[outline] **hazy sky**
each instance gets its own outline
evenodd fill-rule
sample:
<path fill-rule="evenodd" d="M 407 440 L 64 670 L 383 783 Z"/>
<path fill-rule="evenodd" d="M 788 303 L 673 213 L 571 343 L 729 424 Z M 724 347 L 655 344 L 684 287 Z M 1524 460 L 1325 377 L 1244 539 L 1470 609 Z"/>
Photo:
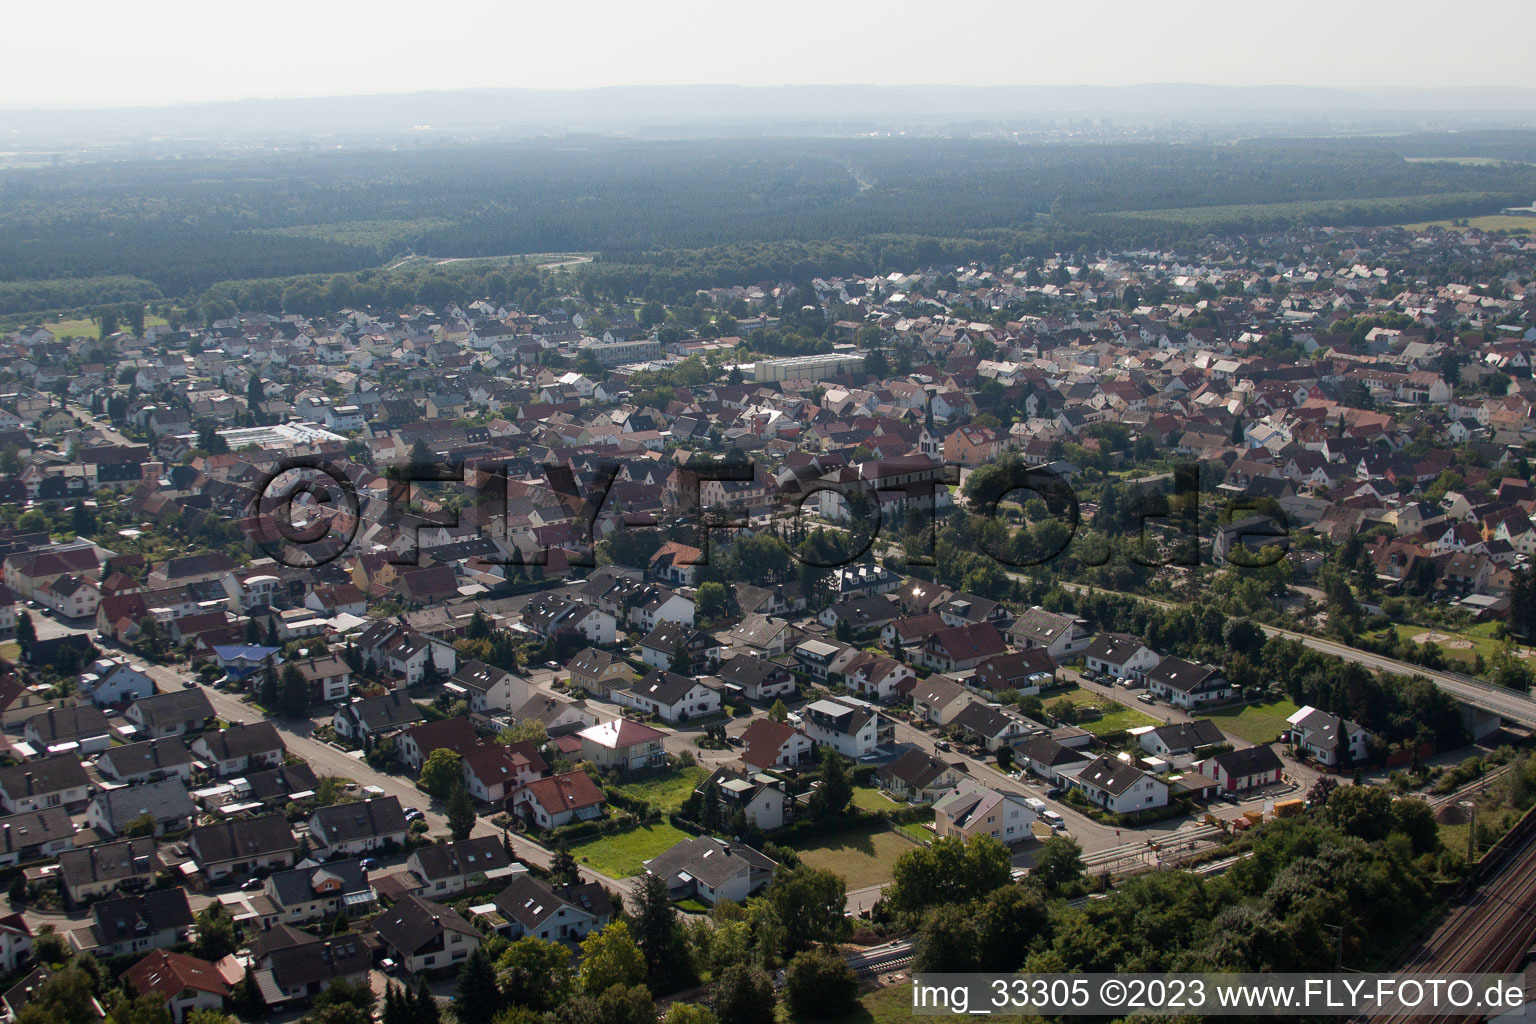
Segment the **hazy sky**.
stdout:
<path fill-rule="evenodd" d="M 480 87 L 582 88 L 634 84 L 1133 84 L 1155 82 L 1377 86 L 1536 85 L 1536 64 L 1530 60 L 1528 0 L 1481 0 L 1449 6 L 1437 0 L 1395 0 L 1389 5 L 1310 0 L 1264 5 L 1245 0 L 1103 0 L 1085 5 L 1052 0 L 974 0 L 968 3 L 783 1 L 770 4 L 683 0 L 409 0 L 269 0 L 260 4 L 179 0 L 51 0 L 45 3 L 8 3 L 0 20 L 9 41 L 0 70 L 0 105 L 13 107 L 138 105 L 258 97 L 322 96 Z M 1477 36 L 1471 51 L 1447 29 L 1452 19 Z"/>

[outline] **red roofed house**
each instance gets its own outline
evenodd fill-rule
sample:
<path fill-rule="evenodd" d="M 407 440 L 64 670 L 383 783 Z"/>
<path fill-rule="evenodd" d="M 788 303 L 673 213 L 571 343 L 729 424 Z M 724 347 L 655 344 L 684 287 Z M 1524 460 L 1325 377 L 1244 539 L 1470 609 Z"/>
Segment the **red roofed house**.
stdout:
<path fill-rule="evenodd" d="M 122 977 L 129 987 L 140 995 L 153 994 L 162 999 L 176 1024 L 182 1024 L 188 1011 L 195 1009 L 222 1011 L 230 990 L 218 968 L 213 963 L 183 954 L 157 949 L 128 969 Z"/>
<path fill-rule="evenodd" d="M 577 770 L 534 781 L 520 789 L 510 798 L 512 810 L 540 828 L 553 828 L 573 822 L 596 819 L 601 816 L 604 803 L 603 792 L 585 771 Z"/>
<path fill-rule="evenodd" d="M 742 762 L 753 769 L 764 770 L 777 766 L 792 766 L 804 763 L 814 757 L 815 745 L 806 734 L 788 725 L 765 718 L 754 719 L 742 735 L 744 744 Z"/>

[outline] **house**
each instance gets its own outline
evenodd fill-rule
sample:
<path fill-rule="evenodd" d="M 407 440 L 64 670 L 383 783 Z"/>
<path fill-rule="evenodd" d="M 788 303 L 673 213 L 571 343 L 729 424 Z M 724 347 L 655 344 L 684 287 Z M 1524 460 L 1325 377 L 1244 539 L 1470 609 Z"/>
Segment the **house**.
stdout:
<path fill-rule="evenodd" d="M 373 959 L 370 949 L 355 933 L 319 938 L 280 923 L 276 923 L 261 931 L 251 945 L 252 963 L 249 971 L 266 1005 L 276 1008 L 311 999 L 339 979 L 366 985 Z"/>
<path fill-rule="evenodd" d="M 511 672 L 472 660 L 461 665 L 445 687 L 451 691 L 465 694 L 472 712 L 504 711 L 521 706 L 533 694 L 532 686 L 527 680 Z"/>
<path fill-rule="evenodd" d="M 472 723 L 467 718 L 460 717 L 428 722 L 414 726 L 400 733 L 398 739 L 398 753 L 401 761 L 413 770 L 418 771 L 432 751 L 442 748 L 450 749 L 462 756 L 479 746 L 480 740 Z"/>
<path fill-rule="evenodd" d="M 719 643 L 707 634 L 681 623 L 661 622 L 640 643 L 642 661 L 650 667 L 671 670 L 680 650 L 685 652 L 693 675 L 702 674 L 709 671 L 710 663 L 719 659 Z"/>
<path fill-rule="evenodd" d="M 1009 628 L 1008 637 L 1017 648 L 1026 649 L 1037 647 L 1044 648 L 1057 663 L 1068 660 L 1088 647 L 1091 637 L 1085 620 L 1071 616 L 1049 612 L 1036 605 L 1022 613 Z"/>
<path fill-rule="evenodd" d="M 1215 779 L 1225 792 L 1235 792 L 1280 782 L 1283 772 L 1283 765 L 1278 756 L 1267 744 L 1216 754 L 1201 765 L 1201 771 Z"/>
<path fill-rule="evenodd" d="M 968 779 L 937 798 L 934 804 L 934 830 L 938 836 L 968 840 L 977 835 L 989 835 L 1006 846 L 1033 838 L 1031 826 L 1038 816 L 1021 795 L 993 789 Z"/>
<path fill-rule="evenodd" d="M 310 687 L 310 704 L 326 704 L 344 700 L 348 697 L 351 683 L 351 669 L 339 653 L 330 653 L 326 655 L 291 662 Z"/>
<path fill-rule="evenodd" d="M 921 646 L 921 662 L 929 668 L 941 672 L 961 671 L 974 668 L 984 661 L 1007 652 L 1003 636 L 989 623 L 976 623 L 970 625 L 942 628 L 928 636 Z"/>
<path fill-rule="evenodd" d="M 603 792 L 584 771 L 576 770 L 533 781 L 516 792 L 511 799 L 511 809 L 539 828 L 553 828 L 575 821 L 591 820 L 601 816 L 605 802 Z"/>
<path fill-rule="evenodd" d="M 667 722 L 684 722 L 719 712 L 722 706 L 721 690 L 705 685 L 701 680 L 654 668 L 650 673 L 627 689 L 612 690 L 611 697 L 616 703 L 655 715 Z"/>
<path fill-rule="evenodd" d="M 1080 790 L 1092 802 L 1114 813 L 1127 814 L 1167 806 L 1168 788 L 1166 783 L 1134 766 L 1108 755 L 1101 755 L 1068 777 L 1072 786 Z"/>
<path fill-rule="evenodd" d="M 802 726 L 809 737 L 819 746 L 828 746 L 845 756 L 856 758 L 876 752 L 881 745 L 888 744 L 894 739 L 894 725 L 873 706 L 854 698 L 834 697 L 813 701 L 802 710 Z"/>
<path fill-rule="evenodd" d="M 915 678 L 916 672 L 911 666 L 888 656 L 868 651 L 860 651 L 844 665 L 844 683 L 851 691 L 863 697 L 886 703 L 894 699 L 906 683 Z"/>
<path fill-rule="evenodd" d="M 63 807 L 52 807 L 0 817 L 0 867 L 10 867 L 26 861 L 59 856 L 75 848 L 76 832 L 70 817 Z"/>
<path fill-rule="evenodd" d="M 70 753 L 0 768 L 0 801 L 8 815 L 54 807 L 76 808 L 84 805 L 90 792 L 90 781 L 79 758 Z"/>
<path fill-rule="evenodd" d="M 1161 757 L 1192 754 L 1200 749 L 1224 743 L 1226 739 L 1214 722 L 1208 719 L 1195 719 L 1187 723 L 1173 723 L 1144 730 L 1137 735 L 1138 744 L 1142 750 L 1149 754 Z"/>
<path fill-rule="evenodd" d="M 915 746 L 893 761 L 876 769 L 876 780 L 879 787 L 895 798 L 918 804 L 930 803 L 959 784 L 969 774 L 964 761 L 946 762 Z"/>
<path fill-rule="evenodd" d="M 983 703 L 980 697 L 953 679 L 937 674 L 915 682 L 910 692 L 914 712 L 924 721 L 934 725 L 946 726 L 966 707 L 973 703 Z"/>
<path fill-rule="evenodd" d="M 1356 763 L 1366 760 L 1369 755 L 1370 733 L 1358 724 L 1327 713 L 1308 705 L 1289 716 L 1287 720 L 1292 727 L 1291 744 L 1307 756 L 1325 765 Z"/>
<path fill-rule="evenodd" d="M 199 687 L 140 697 L 125 711 L 125 718 L 137 727 L 139 737 L 151 739 L 172 736 L 182 736 L 203 731 L 215 718 L 215 711 L 206 693 Z"/>
<path fill-rule="evenodd" d="M 168 948 L 183 941 L 194 920 L 185 889 L 177 887 L 146 892 L 141 894 L 99 901 L 91 906 L 91 926 L 67 932 L 72 942 L 82 951 L 90 951 L 100 958 L 105 958 Z"/>
<path fill-rule="evenodd" d="M 178 778 L 167 778 L 159 781 L 125 786 L 101 792 L 92 798 L 87 810 L 87 823 L 109 837 L 123 835 L 140 819 L 148 815 L 154 821 L 154 836 L 183 830 L 191 824 L 196 815 L 196 809 L 183 781 Z"/>
<path fill-rule="evenodd" d="M 485 742 L 461 757 L 461 769 L 467 789 L 472 797 L 480 802 L 500 805 L 520 787 L 542 776 L 548 769 L 547 763 L 531 742 L 523 741 L 507 745 Z"/>
<path fill-rule="evenodd" d="M 277 921 L 290 925 L 331 918 L 340 913 L 359 916 L 374 906 L 377 897 L 359 860 L 345 860 L 316 865 L 308 861 L 302 866 L 270 874 L 265 881 L 263 891 L 275 909 Z"/>
<path fill-rule="evenodd" d="M 644 863 L 647 873 L 665 881 L 672 899 L 697 898 L 710 906 L 723 899 L 739 903 L 771 882 L 778 863 L 748 846 L 730 843 L 708 836 L 699 836 L 684 840 Z"/>
<path fill-rule="evenodd" d="M 10 913 L 0 917 L 0 970 L 8 974 L 15 972 L 32 954 L 34 936 L 22 913 Z"/>
<path fill-rule="evenodd" d="M 89 700 L 98 707 L 120 704 L 151 696 L 155 691 L 154 683 L 143 666 L 132 665 L 125 659 L 104 658 L 93 662 L 78 680 L 78 691 L 81 697 Z"/>
<path fill-rule="evenodd" d="M 1055 681 L 1057 666 L 1045 649 L 1036 647 L 1020 652 L 1010 652 L 988 658 L 977 665 L 969 682 L 974 688 L 996 694 L 1015 690 L 1022 695 L 1036 695 L 1043 686 L 1048 686 Z"/>
<path fill-rule="evenodd" d="M 600 697 L 607 697 L 612 689 L 627 687 L 634 679 L 633 672 L 626 661 L 617 654 L 589 647 L 577 654 L 567 665 L 570 682 L 590 694 Z"/>
<path fill-rule="evenodd" d="M 337 708 L 332 717 L 332 723 L 337 735 L 361 743 L 367 743 L 424 721 L 425 716 L 418 705 L 404 692 L 396 690 L 380 696 L 354 699 L 350 703 Z"/>
<path fill-rule="evenodd" d="M 1096 636 L 1083 653 L 1085 667 L 1088 671 L 1116 678 L 1125 678 L 1140 682 L 1160 659 L 1160 655 L 1136 638 L 1125 634 L 1105 632 Z"/>
<path fill-rule="evenodd" d="M 526 867 L 511 860 L 499 839 L 490 835 L 448 843 L 423 846 L 413 851 L 405 863 L 417 885 L 417 894 L 432 898 L 454 896 L 527 871 Z"/>
<path fill-rule="evenodd" d="M 181 953 L 156 949 L 123 973 L 122 980 L 127 987 L 141 996 L 151 995 L 163 1003 L 175 1024 L 183 1024 L 190 1011 L 201 1009 L 221 1013 L 231 992 L 216 964 Z"/>
<path fill-rule="evenodd" d="M 763 716 L 753 719 L 741 736 L 743 745 L 742 762 L 749 768 L 760 771 L 781 767 L 795 767 L 814 759 L 815 744 L 806 733 L 789 725 Z"/>
<path fill-rule="evenodd" d="M 163 866 L 152 836 L 97 844 L 87 847 L 63 851 L 58 858 L 59 875 L 67 898 L 72 907 L 87 900 L 106 896 L 118 890 L 149 889 Z"/>
<path fill-rule="evenodd" d="M 1015 762 L 1028 769 L 1035 775 L 1053 783 L 1061 780 L 1065 770 L 1075 770 L 1076 766 L 1084 764 L 1092 758 L 1075 747 L 1065 745 L 1041 733 L 1014 744 Z"/>
<path fill-rule="evenodd" d="M 581 743 L 581 756 L 604 770 L 613 769 L 628 771 L 658 766 L 664 763 L 665 753 L 663 746 L 664 733 L 642 723 L 625 718 L 619 718 L 583 729 L 577 734 Z"/>
<path fill-rule="evenodd" d="M 750 700 L 766 702 L 793 695 L 796 689 L 796 681 L 792 672 L 784 665 L 774 660 L 747 654 L 739 654 L 725 660 L 717 673 L 726 693 Z"/>
<path fill-rule="evenodd" d="M 452 908 L 413 895 L 407 895 L 374 919 L 374 926 L 386 953 L 399 964 L 404 972 L 412 974 L 441 971 L 462 963 L 481 943 L 481 933 Z"/>
<path fill-rule="evenodd" d="M 990 753 L 1011 746 L 1012 741 L 1027 731 L 1025 720 L 1014 714 L 978 701 L 967 705 L 950 722 L 951 727 L 959 730 L 972 742 Z"/>
<path fill-rule="evenodd" d="M 247 876 L 257 872 L 279 870 L 293 866 L 299 845 L 284 815 L 276 813 L 250 818 L 225 821 L 192 829 L 187 841 L 189 851 L 207 879 L 216 882 L 232 876 Z"/>
<path fill-rule="evenodd" d="M 556 886 L 525 873 L 515 878 L 493 901 L 505 922 L 496 929 L 508 939 L 530 936 L 549 941 L 576 943 L 590 933 L 605 927 L 613 916 L 612 904 L 602 886 L 592 883 Z"/>
<path fill-rule="evenodd" d="M 713 785 L 724 822 L 733 821 L 738 813 L 746 821 L 765 832 L 781 827 L 785 821 L 786 794 L 781 780 L 760 772 L 739 772 L 729 768 L 719 768 L 693 792 L 703 797 Z"/>
<path fill-rule="evenodd" d="M 322 858 L 357 855 L 377 850 L 389 850 L 403 845 L 408 825 L 398 798 L 392 795 L 317 808 L 308 821 L 311 846 L 315 856 Z"/>
<path fill-rule="evenodd" d="M 1167 700 L 1172 704 L 1187 709 L 1229 700 L 1232 695 L 1232 685 L 1219 670 L 1209 666 L 1194 664 L 1169 655 L 1147 672 L 1146 679 L 1150 692 Z"/>
<path fill-rule="evenodd" d="M 90 703 L 71 706 L 52 708 L 27 720 L 23 733 L 24 739 L 35 750 L 50 754 L 65 753 L 80 756 L 101 752 L 110 745 L 113 730 L 110 721 L 100 709 Z"/>
<path fill-rule="evenodd" d="M 286 748 L 274 725 L 269 720 L 232 726 L 202 733 L 192 743 L 190 748 L 193 755 L 207 764 L 214 774 L 225 777 L 281 764 L 286 753 Z"/>

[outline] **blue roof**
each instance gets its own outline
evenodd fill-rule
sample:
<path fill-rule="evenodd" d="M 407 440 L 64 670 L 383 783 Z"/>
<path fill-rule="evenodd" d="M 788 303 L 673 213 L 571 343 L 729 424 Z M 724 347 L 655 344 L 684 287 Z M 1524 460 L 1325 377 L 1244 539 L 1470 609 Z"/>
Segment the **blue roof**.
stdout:
<path fill-rule="evenodd" d="M 221 661 L 245 660 L 260 661 L 279 651 L 279 647 L 263 646 L 229 645 L 216 645 L 212 649 Z"/>

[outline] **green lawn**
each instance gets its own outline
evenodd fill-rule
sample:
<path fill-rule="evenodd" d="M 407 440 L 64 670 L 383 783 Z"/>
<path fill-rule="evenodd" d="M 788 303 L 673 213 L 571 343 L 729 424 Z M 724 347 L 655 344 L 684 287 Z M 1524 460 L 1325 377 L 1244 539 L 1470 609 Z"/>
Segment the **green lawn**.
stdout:
<path fill-rule="evenodd" d="M 1286 719 L 1300 708 L 1288 699 L 1279 699 L 1274 701 L 1204 712 L 1199 716 L 1213 720 L 1222 731 L 1257 744 L 1271 742 L 1290 727 Z"/>
<path fill-rule="evenodd" d="M 610 877 L 619 878 L 640 875 L 644 870 L 643 861 L 650 859 L 692 836 L 663 822 L 640 826 L 620 833 L 594 837 L 573 845 L 570 850 L 577 860 Z"/>
<path fill-rule="evenodd" d="M 1075 686 L 1044 697 L 1047 708 L 1058 699 L 1065 699 L 1081 707 L 1093 707 L 1101 711 L 1101 717 L 1080 723 L 1080 727 L 1095 735 L 1104 735 L 1144 726 L 1155 726 L 1163 723 L 1151 716 L 1099 694 Z"/>
<path fill-rule="evenodd" d="M 707 778 L 709 773 L 704 767 L 696 765 L 691 767 L 671 770 L 614 787 L 620 793 L 629 798 L 645 800 L 654 807 L 669 813 L 679 810 L 694 790 Z"/>
<path fill-rule="evenodd" d="M 908 840 L 891 832 L 882 824 L 838 834 L 793 843 L 803 862 L 811 866 L 831 870 L 843 877 L 849 891 L 891 881 L 895 861 L 902 853 L 915 849 Z"/>
<path fill-rule="evenodd" d="M 854 786 L 852 804 L 859 809 L 876 811 L 881 810 L 890 810 L 900 805 L 894 802 L 882 793 L 877 787 L 867 786 Z"/>

